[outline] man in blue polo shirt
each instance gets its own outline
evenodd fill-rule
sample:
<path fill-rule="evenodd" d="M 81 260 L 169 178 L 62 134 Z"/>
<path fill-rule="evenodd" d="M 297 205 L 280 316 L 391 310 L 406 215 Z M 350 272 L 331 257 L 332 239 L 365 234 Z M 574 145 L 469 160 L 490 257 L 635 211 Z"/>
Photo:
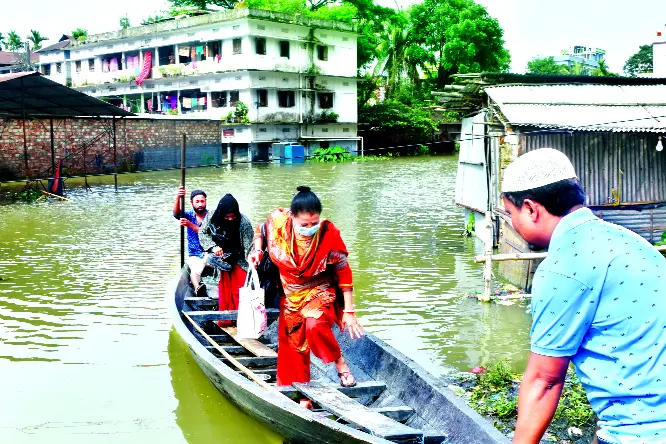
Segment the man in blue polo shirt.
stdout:
<path fill-rule="evenodd" d="M 190 278 L 197 295 L 201 295 L 205 294 L 205 287 L 200 283 L 201 279 L 201 275 L 206 265 L 204 257 L 204 251 L 200 245 L 198 233 L 200 227 L 208 212 L 206 208 L 206 193 L 202 190 L 195 190 L 191 192 L 190 199 L 192 210 L 187 210 L 183 212 L 183 217 L 181 217 L 180 199 L 187 193 L 182 185 L 178 189 L 175 203 L 173 209 L 173 216 L 180 221 L 180 225 L 187 227 L 188 253 L 187 263 L 190 270 Z"/>
<path fill-rule="evenodd" d="M 585 196 L 570 160 L 560 151 L 544 148 L 526 153 L 506 168 L 502 185 L 503 199 L 515 230 L 531 245 L 548 249 L 548 256 L 537 269 L 532 288 L 532 307 L 531 352 L 520 390 L 514 443 L 538 443 L 551 421 L 559 400 L 569 362 L 573 364 L 593 408 L 599 419 L 597 437 L 599 444 L 666 443 L 666 259 L 645 240 L 629 230 L 600 220 L 584 207 Z"/>

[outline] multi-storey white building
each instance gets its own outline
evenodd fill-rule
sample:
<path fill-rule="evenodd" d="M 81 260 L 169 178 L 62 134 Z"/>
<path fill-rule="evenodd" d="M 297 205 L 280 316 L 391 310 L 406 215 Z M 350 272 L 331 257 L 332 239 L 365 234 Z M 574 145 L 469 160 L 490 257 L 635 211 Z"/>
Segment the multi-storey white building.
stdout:
<path fill-rule="evenodd" d="M 51 51 L 41 57 L 41 72 L 53 79 L 86 93 L 128 108 L 143 117 L 167 118 L 186 117 L 220 120 L 223 142 L 249 148 L 258 156 L 273 142 L 300 141 L 310 150 L 320 146 L 341 145 L 353 152 L 357 149 L 357 120 L 356 83 L 357 35 L 351 25 L 296 17 L 262 10 L 238 9 L 179 19 L 90 36 L 83 42 L 74 41 L 67 49 Z M 247 118 L 233 117 L 239 101 L 247 106 Z"/>

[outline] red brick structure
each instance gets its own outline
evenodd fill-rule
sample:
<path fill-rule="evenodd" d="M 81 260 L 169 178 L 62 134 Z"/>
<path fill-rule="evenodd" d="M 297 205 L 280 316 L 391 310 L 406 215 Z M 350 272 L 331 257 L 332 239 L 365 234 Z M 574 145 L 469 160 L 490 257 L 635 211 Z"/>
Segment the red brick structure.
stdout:
<path fill-rule="evenodd" d="M 116 158 L 118 171 L 162 169 L 180 166 L 180 145 L 183 132 L 187 135 L 187 166 L 193 166 L 222 163 L 221 139 L 219 122 L 206 120 L 153 119 L 131 119 L 116 119 Z M 63 176 L 75 175 L 109 173 L 114 171 L 113 123 L 111 119 L 53 119 L 53 161 L 63 160 Z M 0 120 L 0 181 L 14 180 L 29 177 L 36 179 L 51 176 L 52 157 L 50 120 L 46 119 L 30 120 Z"/>

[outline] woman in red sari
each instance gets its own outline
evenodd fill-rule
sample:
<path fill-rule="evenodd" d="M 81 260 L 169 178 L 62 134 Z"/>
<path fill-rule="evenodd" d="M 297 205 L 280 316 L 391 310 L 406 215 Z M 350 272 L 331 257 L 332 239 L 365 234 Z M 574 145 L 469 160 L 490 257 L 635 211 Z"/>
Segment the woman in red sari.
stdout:
<path fill-rule="evenodd" d="M 294 382 L 310 382 L 310 350 L 325 363 L 335 362 L 342 386 L 355 386 L 356 382 L 343 356 L 331 329 L 336 322 L 343 331 L 348 328 L 351 338 L 360 338 L 364 331 L 354 315 L 352 275 L 347 259 L 348 253 L 339 231 L 334 224 L 321 218 L 322 205 L 316 195 L 307 187 L 298 187 L 298 191 L 291 204 L 290 210 L 278 209 L 271 213 L 265 226 L 269 257 L 279 270 L 284 293 L 280 306 L 278 342 L 277 385 L 290 385 Z M 255 231 L 255 251 L 251 257 L 252 264 L 258 264 L 262 256 L 260 226 Z M 338 288 L 342 293 L 344 303 L 335 300 Z"/>

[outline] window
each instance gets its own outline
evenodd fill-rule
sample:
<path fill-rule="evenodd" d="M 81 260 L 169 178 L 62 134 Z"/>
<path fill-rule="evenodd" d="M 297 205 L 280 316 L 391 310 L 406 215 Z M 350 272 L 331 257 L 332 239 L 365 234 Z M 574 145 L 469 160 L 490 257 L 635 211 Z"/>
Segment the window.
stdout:
<path fill-rule="evenodd" d="M 229 103 L 230 101 L 230 106 L 235 107 L 237 103 L 239 100 L 239 91 L 231 91 L 230 94 Z"/>
<path fill-rule="evenodd" d="M 60 63 L 56 63 L 56 73 L 60 74 L 62 70 L 62 63 L 58 62 Z"/>
<path fill-rule="evenodd" d="M 280 57 L 288 58 L 289 60 L 290 56 L 290 42 L 288 41 L 281 41 L 279 42 L 280 50 Z"/>
<path fill-rule="evenodd" d="M 210 99 L 214 108 L 226 108 L 227 106 L 227 92 L 225 91 L 221 91 L 219 92 L 214 92 L 210 93 Z"/>
<path fill-rule="evenodd" d="M 75 61 L 75 71 L 77 72 L 81 72 L 81 69 L 82 65 L 81 61 Z"/>
<path fill-rule="evenodd" d="M 320 109 L 329 109 L 333 107 L 333 93 L 318 93 L 319 105 Z"/>
<path fill-rule="evenodd" d="M 94 59 L 89 59 L 88 62 L 88 68 L 90 72 L 94 72 L 95 70 L 95 66 Z"/>
<path fill-rule="evenodd" d="M 263 89 L 259 89 L 258 91 L 257 89 L 257 97 L 258 107 L 266 107 L 268 106 L 267 95 L 267 90 Z"/>
<path fill-rule="evenodd" d="M 49 64 L 44 64 L 46 65 L 42 65 L 42 74 L 48 76 L 51 74 L 51 65 Z"/>
<path fill-rule="evenodd" d="M 328 47 L 326 46 L 321 45 L 317 45 L 317 56 L 319 60 L 326 61 L 328 60 Z"/>
<path fill-rule="evenodd" d="M 286 108 L 295 106 L 295 91 L 278 91 L 278 97 L 279 107 Z"/>
<path fill-rule="evenodd" d="M 256 54 L 262 55 L 266 55 L 266 39 L 264 38 L 256 38 L 256 46 L 255 51 L 256 49 Z"/>
<path fill-rule="evenodd" d="M 330 142 L 328 141 L 321 141 L 320 144 L 320 148 L 324 149 L 328 149 L 330 146 Z"/>
<path fill-rule="evenodd" d="M 242 41 L 240 38 L 236 38 L 234 39 L 233 40 L 233 54 L 241 54 L 242 52 Z"/>

